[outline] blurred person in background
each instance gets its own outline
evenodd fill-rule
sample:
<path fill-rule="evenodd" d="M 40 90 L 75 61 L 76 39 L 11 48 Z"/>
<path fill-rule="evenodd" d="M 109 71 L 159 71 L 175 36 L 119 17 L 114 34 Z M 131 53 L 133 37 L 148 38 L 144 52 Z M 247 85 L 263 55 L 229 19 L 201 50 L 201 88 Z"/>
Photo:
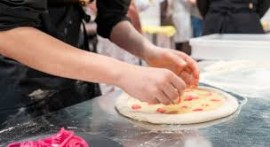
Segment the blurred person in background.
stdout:
<path fill-rule="evenodd" d="M 191 19 L 192 25 L 193 37 L 198 37 L 202 35 L 202 33 L 203 19 L 198 9 L 197 4 L 197 0 L 191 0 L 189 3 L 192 5 L 191 10 Z"/>
<path fill-rule="evenodd" d="M 153 0 L 133 0 L 139 12 L 145 11 L 146 10 L 150 7 L 153 2 Z"/>
<path fill-rule="evenodd" d="M 175 44 L 175 48 L 180 51 L 183 51 L 188 54 L 191 54 L 191 47 L 189 44 L 189 40 L 194 37 L 197 37 L 201 35 L 201 22 L 199 19 L 198 11 L 196 5 L 196 0 L 171 0 L 172 10 L 173 14 L 172 12 L 173 23 L 176 29 L 176 33 L 174 37 Z"/>
<path fill-rule="evenodd" d="M 180 51 L 186 50 L 186 53 L 190 54 L 189 40 L 192 36 L 192 31 L 191 14 L 191 10 L 192 2 L 188 0 L 172 0 L 172 5 L 173 15 L 173 22 L 176 29 L 176 33 L 174 37 L 175 44 L 175 48 Z"/>
<path fill-rule="evenodd" d="M 235 33 L 256 34 L 260 34 L 264 33 L 263 27 L 262 27 L 260 19 L 265 13 L 268 10 L 270 1 L 268 0 L 197 0 L 197 5 L 204 19 L 203 33 L 201 34 L 205 35 L 217 33 Z"/>
<path fill-rule="evenodd" d="M 170 0 L 161 0 L 160 3 L 160 25 L 163 26 L 168 26 L 173 25 L 172 11 L 171 7 L 172 9 L 172 1 Z"/>

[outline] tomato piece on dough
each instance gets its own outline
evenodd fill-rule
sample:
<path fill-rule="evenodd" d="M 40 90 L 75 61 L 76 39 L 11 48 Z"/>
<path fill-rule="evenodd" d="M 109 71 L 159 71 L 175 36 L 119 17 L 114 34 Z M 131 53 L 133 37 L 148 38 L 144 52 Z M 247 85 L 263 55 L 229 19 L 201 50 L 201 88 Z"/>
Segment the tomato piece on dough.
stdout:
<path fill-rule="evenodd" d="M 165 113 L 166 111 L 166 110 L 162 108 L 158 108 L 156 111 L 160 113 Z"/>
<path fill-rule="evenodd" d="M 132 109 L 135 110 L 141 109 L 141 106 L 137 104 L 133 104 L 135 105 L 132 105 Z"/>

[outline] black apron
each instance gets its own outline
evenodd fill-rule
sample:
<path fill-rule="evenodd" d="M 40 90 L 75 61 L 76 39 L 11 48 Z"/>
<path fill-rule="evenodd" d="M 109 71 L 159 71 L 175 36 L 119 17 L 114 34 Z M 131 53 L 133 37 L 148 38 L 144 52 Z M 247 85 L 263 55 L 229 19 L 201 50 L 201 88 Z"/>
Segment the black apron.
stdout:
<path fill-rule="evenodd" d="M 210 4 L 209 9 L 206 15 L 204 20 L 203 35 L 205 35 L 217 33 L 228 33 L 249 34 L 253 34 L 264 33 L 263 29 L 260 22 L 260 18 L 258 13 L 256 13 L 257 7 L 257 1 L 255 0 L 210 0 Z"/>
<path fill-rule="evenodd" d="M 85 82 L 62 78 L 46 74 L 29 68 L 11 59 L 0 56 L 0 128 L 9 124 L 21 117 L 22 118 L 33 117 L 63 108 L 98 96 L 101 94 L 98 84 Z M 49 1 L 48 12 L 44 13 L 41 18 L 43 26 L 39 29 L 71 45 L 87 50 L 88 46 L 87 39 L 83 41 L 79 40 L 81 32 L 80 30 L 82 19 L 89 19 L 85 14 L 79 4 L 72 4 L 68 3 L 64 4 L 58 3 L 53 3 L 54 0 Z M 79 42 L 83 42 L 80 45 Z"/>

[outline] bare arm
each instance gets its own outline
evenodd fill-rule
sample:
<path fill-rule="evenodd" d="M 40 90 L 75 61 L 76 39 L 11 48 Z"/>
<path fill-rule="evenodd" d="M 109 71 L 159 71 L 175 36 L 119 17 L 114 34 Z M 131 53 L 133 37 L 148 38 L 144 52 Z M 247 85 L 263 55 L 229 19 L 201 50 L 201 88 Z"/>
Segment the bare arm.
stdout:
<path fill-rule="evenodd" d="M 122 48 L 131 53 L 147 61 L 146 53 L 148 50 L 148 48 L 153 46 L 154 45 L 150 42 L 137 31 L 136 30 L 129 21 L 122 21 L 116 25 L 112 30 L 110 38 L 112 42 L 113 42 Z"/>
<path fill-rule="evenodd" d="M 8 31 L 0 32 L 0 54 L 5 56 L 16 60 L 26 65 L 38 70 L 51 74 L 63 77 L 82 80 L 87 81 L 95 82 L 114 83 L 117 79 L 119 72 L 121 72 L 121 67 L 129 66 L 126 64 L 118 61 L 107 57 L 95 54 L 80 50 L 62 42 L 36 29 L 29 27 L 22 27 L 14 29 Z M 116 70 L 107 70 L 112 67 Z"/>
<path fill-rule="evenodd" d="M 162 48 L 154 45 L 150 42 L 144 37 L 136 31 L 132 25 L 127 21 L 122 21 L 116 25 L 113 29 L 110 37 L 112 41 L 124 49 L 133 54 L 145 60 L 150 66 L 157 67 L 166 68 L 172 71 L 179 76 L 184 79 L 187 85 L 193 86 L 198 84 L 199 76 L 199 70 L 197 66 L 196 62 L 187 55 L 181 52 L 169 49 Z M 189 77 L 181 75 L 187 75 L 188 73 Z"/>
<path fill-rule="evenodd" d="M 36 29 L 29 27 L 22 27 L 6 31 L 0 32 L 0 54 L 18 61 L 28 66 L 40 71 L 59 76 L 69 78 L 92 82 L 99 82 L 113 84 L 125 90 L 126 92 L 142 101 L 150 103 L 161 103 L 168 104 L 179 96 L 177 92 L 182 92 L 186 86 L 183 81 L 168 70 L 155 68 L 149 68 L 132 65 L 107 57 L 84 51 L 78 49 L 64 43 Z M 172 87 L 170 83 L 173 83 L 174 87 Z M 156 73 L 153 75 L 148 73 Z M 178 90 L 174 91 L 174 88 Z"/>

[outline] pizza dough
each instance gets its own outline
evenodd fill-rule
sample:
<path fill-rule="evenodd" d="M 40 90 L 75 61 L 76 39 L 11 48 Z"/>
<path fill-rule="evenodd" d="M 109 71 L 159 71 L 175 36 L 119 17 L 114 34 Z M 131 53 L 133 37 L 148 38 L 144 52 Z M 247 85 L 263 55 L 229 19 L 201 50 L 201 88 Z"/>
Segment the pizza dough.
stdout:
<path fill-rule="evenodd" d="M 232 114 L 237 110 L 238 106 L 238 102 L 235 98 L 230 95 L 216 89 L 203 87 L 195 89 L 187 89 L 181 98 L 181 102 L 177 104 L 168 105 L 158 104 L 152 105 L 138 100 L 132 97 L 125 93 L 119 96 L 116 101 L 115 106 L 119 113 L 125 116 L 139 121 L 143 121 L 155 124 L 189 124 L 205 122 L 225 117 Z"/>

